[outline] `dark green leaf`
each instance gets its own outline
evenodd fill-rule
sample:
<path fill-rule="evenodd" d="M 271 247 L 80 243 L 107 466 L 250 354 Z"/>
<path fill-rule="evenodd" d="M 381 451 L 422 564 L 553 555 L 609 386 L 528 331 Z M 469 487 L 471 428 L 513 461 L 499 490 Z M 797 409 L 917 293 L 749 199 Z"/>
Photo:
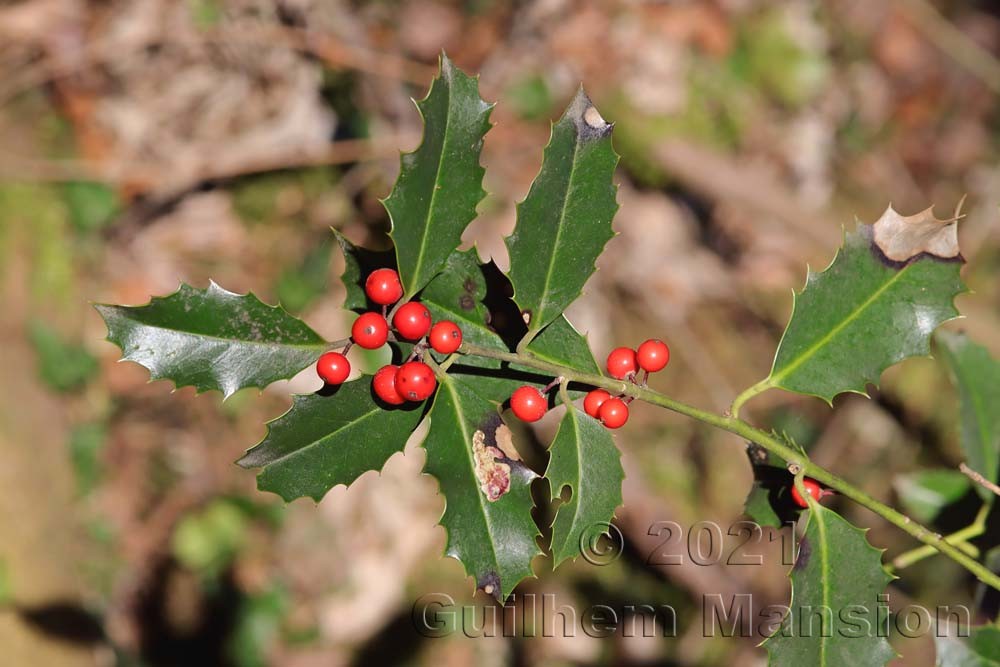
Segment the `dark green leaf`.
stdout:
<path fill-rule="evenodd" d="M 894 482 L 894 486 L 906 511 L 918 521 L 926 523 L 932 522 L 944 508 L 958 500 L 969 491 L 970 481 L 966 476 L 957 470 L 943 469 L 926 469 L 907 475 L 900 475 Z"/>
<path fill-rule="evenodd" d="M 71 391 L 80 387 L 98 372 L 98 362 L 88 351 L 81 346 L 64 341 L 56 331 L 45 323 L 38 321 L 31 325 L 30 336 L 37 357 L 39 377 L 51 388 L 63 392 Z"/>
<path fill-rule="evenodd" d="M 354 245 L 337 230 L 332 230 L 341 248 L 346 266 L 341 276 L 341 280 L 347 292 L 344 305 L 345 309 L 360 313 L 369 310 L 369 304 L 364 287 L 368 274 L 379 268 L 395 268 L 395 259 L 393 250 L 381 251 L 373 251 Z"/>
<path fill-rule="evenodd" d="M 485 277 L 475 249 L 464 251 L 455 251 L 449 258 L 444 271 L 434 278 L 421 293 L 421 300 L 429 309 L 435 321 L 442 319 L 451 319 L 462 329 L 464 341 L 486 348 L 504 352 L 509 352 L 507 345 L 488 325 L 489 313 L 482 301 L 486 294 Z M 467 380 L 470 387 L 484 398 L 498 402 L 506 400 L 515 389 L 525 382 L 525 378 L 510 371 L 503 362 L 485 357 L 466 355 L 452 365 L 449 372 Z M 532 375 L 532 379 L 540 380 L 540 376 Z M 443 356 L 431 353 L 440 360 Z"/>
<path fill-rule="evenodd" d="M 287 501 L 306 496 L 318 502 L 330 489 L 339 484 L 349 485 L 367 470 L 380 470 L 392 454 L 402 451 L 409 436 L 420 420 L 422 411 L 412 407 L 387 409 L 372 397 L 370 377 L 364 376 L 357 380 L 346 383 L 330 395 L 322 393 L 293 396 L 293 406 L 283 415 L 268 423 L 268 432 L 259 444 L 249 450 L 237 463 L 244 467 L 264 467 L 258 478 L 258 489 L 278 494 Z"/>
<path fill-rule="evenodd" d="M 550 448 L 550 460 L 545 475 L 549 482 L 553 500 L 559 499 L 563 487 L 569 486 L 571 495 L 567 502 L 559 506 L 553 522 L 551 544 L 554 568 L 568 558 L 576 558 L 581 552 L 581 541 L 596 537 L 600 532 L 597 527 L 608 525 L 612 520 L 615 510 L 622 502 L 622 483 L 625 475 L 620 460 L 620 454 L 609 431 L 597 421 L 568 404 L 567 409 Z"/>
<path fill-rule="evenodd" d="M 489 117 L 493 106 L 480 99 L 477 79 L 464 75 L 446 56 L 442 56 L 439 76 L 434 81 L 426 97 L 416 104 L 425 122 L 422 144 L 413 153 L 402 154 L 400 174 L 390 195 L 383 201 L 392 222 L 391 236 L 395 244 L 400 276 L 407 299 L 416 294 L 442 269 L 450 254 L 460 244 L 463 231 L 476 215 L 476 207 L 486 194 L 481 185 L 484 171 L 479 162 L 484 136 L 490 127 Z"/>
<path fill-rule="evenodd" d="M 499 416 L 496 405 L 484 399 L 464 382 L 449 375 L 441 381 L 430 416 L 431 426 L 424 446 L 427 453 L 425 472 L 437 478 L 447 505 L 440 522 L 448 532 L 446 554 L 462 562 L 467 573 L 475 578 L 478 587 L 504 601 L 521 579 L 532 576 L 531 561 L 540 551 L 536 543 L 539 532 L 531 516 L 532 506 L 530 483 L 538 476 L 518 460 L 510 439 L 510 432 Z"/>
<path fill-rule="evenodd" d="M 486 348 L 507 352 L 508 348 L 497 334 L 488 327 L 489 314 L 482 301 L 486 293 L 486 285 L 475 248 L 464 251 L 455 251 L 448 259 L 443 272 L 430 281 L 421 294 L 421 301 L 430 311 L 435 322 L 444 319 L 452 320 L 463 330 L 463 340 Z M 487 363 L 493 361 L 479 357 L 467 357 L 463 362 L 471 364 Z"/>
<path fill-rule="evenodd" d="M 510 256 L 511 269 L 509 275 L 515 291 L 514 299 L 526 316 L 529 332 L 537 332 L 554 320 L 581 294 L 584 285 L 595 269 L 595 261 L 613 234 L 611 223 L 617 209 L 616 192 L 612 179 L 618 158 L 611 146 L 611 125 L 606 123 L 581 88 L 558 123 L 553 124 L 550 142 L 546 148 L 542 166 L 526 198 L 517 208 L 517 224 L 513 234 L 506 241 Z"/>
<path fill-rule="evenodd" d="M 891 579 L 882 566 L 881 552 L 866 541 L 865 532 L 855 527 L 834 512 L 814 502 L 810 506 L 807 526 L 791 573 L 792 595 L 788 614 L 777 631 L 763 643 L 769 653 L 771 667 L 801 667 L 805 665 L 820 667 L 842 667 L 847 665 L 882 666 L 894 657 L 893 649 L 877 629 L 884 618 L 879 597 Z"/>
<path fill-rule="evenodd" d="M 451 319 L 461 327 L 465 341 L 487 348 L 505 352 L 509 350 L 503 339 L 488 326 L 490 314 L 482 302 L 487 290 L 484 273 L 484 265 L 480 264 L 475 249 L 456 251 L 449 258 L 444 271 L 433 279 L 421 293 L 421 300 L 430 310 L 434 319 Z M 582 372 L 599 373 L 585 337 L 576 331 L 564 317 L 560 316 L 528 346 L 528 351 L 541 359 L 561 364 Z M 495 371 L 487 375 L 483 373 L 472 383 L 476 391 L 490 400 L 503 401 L 518 387 L 524 384 L 547 384 L 552 378 L 539 374 L 536 369 L 515 365 L 511 366 L 485 357 L 465 356 L 453 367 L 453 372 L 466 375 L 472 367 Z M 580 392 L 570 392 L 575 397 Z"/>
<path fill-rule="evenodd" d="M 991 481 L 998 482 L 998 459 L 1000 455 L 1000 362 L 992 358 L 985 348 L 971 341 L 963 334 L 941 331 L 936 335 L 939 349 L 960 395 L 961 443 L 970 467 Z M 976 485 L 977 491 L 985 502 L 992 503 L 995 497 L 993 493 L 980 485 Z"/>
<path fill-rule="evenodd" d="M 586 336 L 578 332 L 575 328 L 564 316 L 560 315 L 540 332 L 530 343 L 526 350 L 539 359 L 568 367 L 579 372 L 601 375 L 601 371 L 592 353 Z"/>
<path fill-rule="evenodd" d="M 936 633 L 934 638 L 937 655 L 935 664 L 939 667 L 1000 667 L 1000 629 L 995 626 L 983 626 L 970 629 L 969 637 L 949 636 L 940 636 Z"/>
<path fill-rule="evenodd" d="M 955 245 L 956 256 L 941 258 L 922 251 L 903 261 L 889 259 L 876 242 L 882 224 L 893 211 L 889 210 L 874 226 L 859 224 L 856 231 L 847 235 L 843 247 L 829 267 L 821 273 L 810 273 L 804 290 L 796 295 L 793 313 L 778 349 L 770 376 L 762 385 L 820 397 L 829 403 L 837 394 L 849 391 L 863 394 L 868 383 L 877 383 L 885 368 L 908 357 L 929 354 L 929 337 L 939 324 L 958 315 L 952 299 L 965 289 L 960 278 L 961 258 Z M 892 252 L 899 252 L 892 245 L 884 244 Z"/>
<path fill-rule="evenodd" d="M 325 348 L 326 342 L 307 326 L 280 308 L 263 304 L 254 294 L 240 295 L 229 292 L 212 282 L 205 291 L 182 284 L 179 290 L 170 296 L 153 298 L 148 305 L 135 307 L 96 305 L 109 328 L 108 340 L 122 348 L 124 359 L 139 363 L 149 370 L 153 379 L 169 378 L 178 386 L 194 386 L 199 392 L 217 388 L 227 397 L 242 388 L 250 386 L 262 388 L 280 379 L 289 378 L 315 361 Z"/>

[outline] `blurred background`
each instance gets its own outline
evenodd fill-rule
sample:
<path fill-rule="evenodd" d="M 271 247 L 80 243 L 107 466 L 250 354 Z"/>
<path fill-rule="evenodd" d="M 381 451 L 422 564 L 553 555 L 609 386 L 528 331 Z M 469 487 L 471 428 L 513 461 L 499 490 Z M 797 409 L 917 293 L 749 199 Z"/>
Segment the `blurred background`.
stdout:
<path fill-rule="evenodd" d="M 442 501 L 414 442 L 382 471 L 333 490 L 319 505 L 257 493 L 253 474 L 232 464 L 290 404 L 289 394 L 317 388 L 310 372 L 264 391 L 243 391 L 228 400 L 149 380 L 145 369 L 119 359 L 90 301 L 141 304 L 186 282 L 204 288 L 208 280 L 282 304 L 332 340 L 348 330 L 332 226 L 369 247 L 386 247 L 387 216 L 380 204 L 398 171 L 398 150 L 417 146 L 421 123 L 410 98 L 424 96 L 442 48 L 466 71 L 480 73 L 482 96 L 498 103 L 483 154 L 488 195 L 465 240 L 506 268 L 503 239 L 540 163 L 550 126 L 582 81 L 614 132 L 620 162 L 618 232 L 570 317 L 588 336 L 599 359 L 612 347 L 659 335 L 671 344 L 674 361 L 652 386 L 693 404 L 722 411 L 739 390 L 764 377 L 807 265 L 825 267 L 855 216 L 872 223 L 890 202 L 905 215 L 933 206 L 945 218 L 967 194 L 960 234 L 971 293 L 958 301 L 967 319 L 951 324 L 1000 355 L 1000 104 L 1000 12 L 993 2 L 889 0 L 653 2 L 620 1 L 10 0 L 0 3 L 0 490 L 0 664 L 16 666 L 193 665 L 309 667 L 351 665 L 754 665 L 766 662 L 757 638 L 704 637 L 703 596 L 753 593 L 755 606 L 788 601 L 780 538 L 764 536 L 764 567 L 658 563 L 654 522 L 734 524 L 752 480 L 742 441 L 638 403 L 618 439 L 628 477 L 617 521 L 627 545 L 623 556 L 600 568 L 581 559 L 554 572 L 545 558 L 518 593 L 555 593 L 560 605 L 671 604 L 678 612 L 677 637 L 545 638 L 424 638 L 412 626 L 414 600 L 444 592 L 461 604 L 492 605 L 443 551 Z M 921 466 L 955 467 L 960 460 L 955 396 L 939 363 L 923 358 L 889 370 L 872 400 L 844 395 L 832 411 L 819 401 L 770 392 L 748 406 L 746 416 L 796 437 L 814 456 L 886 503 L 905 503 L 906 481 Z M 966 573 L 942 558 L 912 566 L 890 589 L 892 606 L 966 604 L 982 619 L 990 608 Z M 862 509 L 833 501 L 890 558 L 915 544 Z M 977 503 L 950 497 L 934 528 L 946 533 L 971 522 Z M 932 641 L 892 636 L 902 665 L 933 665 Z M 545 420 L 521 438 L 541 470 L 553 424 Z M 727 554 L 742 540 L 727 536 Z"/>

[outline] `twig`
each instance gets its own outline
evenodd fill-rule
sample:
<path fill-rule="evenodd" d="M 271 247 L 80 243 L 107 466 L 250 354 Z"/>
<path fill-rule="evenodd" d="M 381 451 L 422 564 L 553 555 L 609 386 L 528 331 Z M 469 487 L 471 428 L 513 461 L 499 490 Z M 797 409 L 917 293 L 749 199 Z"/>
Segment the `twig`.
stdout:
<path fill-rule="evenodd" d="M 987 489 L 996 495 L 1000 496 L 1000 486 L 987 479 L 980 473 L 972 469 L 963 462 L 959 466 L 960 471 L 968 477 L 974 482 Z"/>
<path fill-rule="evenodd" d="M 528 353 L 503 352 L 465 343 L 460 349 L 460 353 L 496 359 L 534 368 L 554 376 L 561 376 L 569 380 L 623 394 L 650 404 L 665 408 L 738 435 L 761 446 L 781 458 L 803 475 L 810 477 L 870 510 L 924 544 L 932 547 L 962 566 L 990 587 L 1000 590 L 1000 576 L 931 530 L 913 519 L 882 503 L 865 492 L 813 462 L 804 454 L 783 443 L 780 439 L 742 420 L 717 414 L 683 403 L 653 390 L 600 375 L 580 372 L 573 369 L 539 359 Z"/>

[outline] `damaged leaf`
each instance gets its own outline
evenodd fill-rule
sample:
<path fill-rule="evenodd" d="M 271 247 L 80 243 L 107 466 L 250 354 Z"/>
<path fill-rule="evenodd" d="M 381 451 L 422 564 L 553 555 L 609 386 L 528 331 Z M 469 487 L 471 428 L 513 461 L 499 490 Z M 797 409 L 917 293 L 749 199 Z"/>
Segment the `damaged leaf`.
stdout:
<path fill-rule="evenodd" d="M 887 258 L 895 262 L 906 262 L 923 254 L 927 254 L 940 259 L 957 259 L 960 255 L 957 232 L 957 218 L 939 220 L 933 214 L 933 207 L 910 216 L 902 216 L 890 206 L 873 226 L 873 242 Z"/>
<path fill-rule="evenodd" d="M 922 251 L 901 263 L 886 257 L 875 242 L 873 225 L 859 224 L 855 231 L 846 235 L 843 247 L 828 268 L 819 273 L 809 273 L 805 288 L 795 295 L 793 312 L 776 354 L 770 376 L 761 385 L 819 397 L 828 402 L 842 392 L 865 393 L 867 383 L 877 384 L 884 369 L 908 357 L 928 355 L 931 335 L 939 324 L 959 315 L 952 300 L 965 289 L 960 277 L 961 255 L 943 258 Z M 899 256 L 905 255 L 903 248 L 915 249 L 921 245 L 901 241 L 897 233 L 888 248 Z"/>
<path fill-rule="evenodd" d="M 478 588 L 502 601 L 506 599 L 520 581 L 532 575 L 531 560 L 541 552 L 536 543 L 539 532 L 531 515 L 533 505 L 529 485 L 538 476 L 518 460 L 510 442 L 509 431 L 500 418 L 497 405 L 484 399 L 464 382 L 450 375 L 442 376 L 430 415 L 430 430 L 423 446 L 427 453 L 425 472 L 437 479 L 446 504 L 440 523 L 448 533 L 446 554 L 462 562 L 467 573 L 474 577 Z"/>
<path fill-rule="evenodd" d="M 542 166 L 525 199 L 517 206 L 517 222 L 514 232 L 506 241 L 510 256 L 509 276 L 514 288 L 514 299 L 524 315 L 530 337 L 561 315 L 565 308 L 581 294 L 584 285 L 595 269 L 595 261 L 613 235 L 612 220 L 617 209 L 616 188 L 612 180 L 618 158 L 611 146 L 612 125 L 606 122 L 581 88 L 559 121 L 553 124 L 550 141 L 545 150 Z"/>
<path fill-rule="evenodd" d="M 568 558 L 575 558 L 581 554 L 581 539 L 593 537 L 593 527 L 609 524 L 614 516 L 615 509 L 622 504 L 622 486 L 624 475 L 619 452 L 609 431 L 597 421 L 571 405 L 568 405 L 550 449 L 550 460 L 545 475 L 549 482 L 552 500 L 559 500 L 563 487 L 569 486 L 571 496 L 568 501 L 559 506 L 553 522 L 551 545 L 554 568 Z"/>

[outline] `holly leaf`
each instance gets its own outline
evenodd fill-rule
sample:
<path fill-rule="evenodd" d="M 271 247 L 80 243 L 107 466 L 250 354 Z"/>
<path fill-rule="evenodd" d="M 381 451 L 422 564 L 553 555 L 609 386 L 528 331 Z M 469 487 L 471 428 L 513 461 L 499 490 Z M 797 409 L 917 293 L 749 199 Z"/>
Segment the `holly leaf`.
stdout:
<path fill-rule="evenodd" d="M 293 405 L 286 413 L 268 423 L 265 437 L 236 462 L 244 468 L 263 468 L 258 477 L 258 490 L 274 492 L 288 502 L 300 497 L 310 497 L 318 503 L 330 489 L 339 484 L 349 485 L 367 470 L 380 470 L 393 453 L 402 451 L 409 436 L 419 422 L 422 412 L 417 405 L 387 408 L 372 397 L 370 375 L 341 385 L 335 392 L 293 396 Z"/>
<path fill-rule="evenodd" d="M 241 295 L 230 292 L 211 282 L 205 291 L 183 284 L 173 295 L 153 298 L 148 305 L 133 307 L 110 305 L 95 305 L 108 327 L 108 340 L 122 349 L 123 358 L 140 364 L 149 370 L 152 379 L 171 379 L 178 387 L 194 386 L 198 392 L 217 389 L 226 397 L 245 387 L 264 387 L 278 380 L 290 378 L 315 361 L 324 350 L 327 343 L 308 326 L 279 307 L 265 304 L 252 294 Z"/>
<path fill-rule="evenodd" d="M 880 621 L 879 597 L 893 577 L 884 570 L 881 560 L 882 551 L 871 546 L 865 538 L 865 531 L 858 529 L 834 512 L 812 501 L 804 535 L 800 541 L 796 561 L 790 573 L 792 596 L 788 611 L 779 628 L 763 643 L 769 654 L 771 667 L 814 665 L 818 667 L 839 667 L 843 665 L 880 666 L 894 658 L 895 654 L 887 640 L 874 631 Z"/>
<path fill-rule="evenodd" d="M 531 561 L 540 551 L 536 542 L 539 532 L 531 516 L 532 502 L 529 485 L 538 476 L 520 461 L 512 445 L 510 430 L 502 421 L 496 405 L 484 399 L 464 382 L 449 375 L 441 378 L 430 416 L 430 430 L 424 444 L 427 454 L 425 471 L 437 479 L 447 505 L 440 521 L 448 534 L 446 554 L 462 562 L 467 573 L 475 578 L 477 587 L 503 601 L 523 578 L 532 576 Z"/>
<path fill-rule="evenodd" d="M 581 541 L 598 536 L 595 526 L 607 526 L 614 516 L 615 509 L 622 504 L 622 484 L 625 475 L 620 460 L 620 454 L 609 431 L 598 422 L 571 405 L 568 405 L 550 449 L 550 459 L 545 475 L 549 482 L 552 499 L 558 500 L 564 487 L 569 487 L 571 495 L 568 501 L 559 506 L 553 521 L 551 544 L 554 568 L 569 557 L 575 559 L 581 552 Z"/>
<path fill-rule="evenodd" d="M 890 208 L 874 225 L 859 224 L 855 232 L 846 235 L 844 245 L 829 267 L 821 273 L 809 273 L 804 290 L 795 296 L 794 311 L 780 343 L 769 378 L 762 385 L 819 397 L 829 403 L 841 392 L 865 393 L 867 383 L 877 384 L 883 369 L 908 357 L 929 354 L 929 337 L 939 324 L 959 315 L 952 300 L 965 289 L 959 275 L 963 260 L 959 253 L 954 220 L 938 221 L 927 212 L 904 218 Z"/>
<path fill-rule="evenodd" d="M 967 637 L 935 634 L 934 639 L 937 656 L 935 664 L 939 667 L 1000 667 L 1000 629 L 995 626 L 990 625 L 972 628 Z"/>
<path fill-rule="evenodd" d="M 359 313 L 369 310 L 369 304 L 364 287 L 368 274 L 379 268 L 395 268 L 394 250 L 380 251 L 373 251 L 355 245 L 338 231 L 334 229 L 332 231 L 335 236 L 343 254 L 345 265 L 341 280 L 346 290 L 344 308 Z"/>
<path fill-rule="evenodd" d="M 476 207 L 486 194 L 482 187 L 483 169 L 479 163 L 484 136 L 491 126 L 489 118 L 493 106 L 480 99 L 477 79 L 465 74 L 442 54 L 439 75 L 433 82 L 427 96 L 416 104 L 424 122 L 423 141 L 416 150 L 402 155 L 400 173 L 391 193 L 383 202 L 392 222 L 390 234 L 394 242 L 398 268 L 406 299 L 415 295 L 443 268 L 450 254 L 460 243 L 464 228 L 476 217 Z"/>
<path fill-rule="evenodd" d="M 963 334 L 958 334 L 941 330 L 936 336 L 938 350 L 950 373 L 959 395 L 961 444 L 969 466 L 991 481 L 998 482 L 998 460 L 1000 456 L 1000 362 L 992 358 L 985 348 L 971 341 Z M 991 491 L 977 484 L 975 488 L 985 503 L 992 503 L 995 497 Z"/>
<path fill-rule="evenodd" d="M 538 359 L 565 366 L 580 372 L 600 375 L 601 371 L 593 355 L 586 336 L 577 331 L 564 315 L 560 315 L 540 332 L 527 346 L 526 350 Z"/>
<path fill-rule="evenodd" d="M 962 498 L 969 490 L 971 483 L 967 477 L 957 470 L 945 469 L 925 469 L 906 475 L 901 475 L 896 478 L 893 485 L 903 506 L 909 515 L 921 522 L 928 523 L 934 521 L 943 509 Z"/>
<path fill-rule="evenodd" d="M 463 330 L 463 340 L 479 346 L 505 352 L 510 351 L 499 335 L 488 327 L 489 313 L 482 302 L 486 292 L 486 286 L 476 250 L 473 248 L 465 251 L 454 251 L 448 258 L 444 271 L 431 280 L 421 294 L 421 301 L 429 310 L 434 321 L 445 319 L 452 320 Z M 473 364 L 486 362 L 488 367 L 493 367 L 492 360 L 480 357 L 468 357 L 462 362 Z"/>
<path fill-rule="evenodd" d="M 517 206 L 517 223 L 513 234 L 506 239 L 511 264 L 509 276 L 514 288 L 514 298 L 526 319 L 529 336 L 533 336 L 560 315 L 581 293 L 584 285 L 595 269 L 595 261 L 613 235 L 611 223 L 617 209 L 616 186 L 611 182 L 618 158 L 611 146 L 612 125 L 606 122 L 581 88 L 560 119 L 552 127 L 550 142 L 545 150 L 542 166 L 525 199 Z"/>
<path fill-rule="evenodd" d="M 499 335 L 488 326 L 490 314 L 483 302 L 487 289 L 485 277 L 475 249 L 464 251 L 455 251 L 449 258 L 444 271 L 431 280 L 421 294 L 421 301 L 430 311 L 434 320 L 447 319 L 453 320 L 462 329 L 464 342 L 502 352 L 509 352 L 509 348 Z M 468 386 L 486 399 L 501 402 L 523 383 L 523 377 L 511 372 L 503 361 L 476 355 L 464 355 L 449 368 L 450 373 L 469 380 Z M 442 360 L 444 356 L 431 352 L 437 360 Z M 531 376 L 536 380 L 542 381 L 539 376 Z"/>
<path fill-rule="evenodd" d="M 449 319 L 456 322 L 462 330 L 464 341 L 489 349 L 505 352 L 510 351 L 506 343 L 489 325 L 490 313 L 483 303 L 487 290 L 484 268 L 475 249 L 452 252 L 443 272 L 436 276 L 421 293 L 421 300 L 430 311 L 434 320 Z M 489 400 L 503 401 L 517 388 L 525 384 L 547 384 L 552 378 L 540 374 L 536 369 L 517 365 L 509 365 L 491 358 L 470 355 L 462 357 L 449 371 L 467 377 L 472 373 L 479 373 L 472 385 L 475 391 Z M 584 336 L 578 333 L 564 317 L 560 316 L 527 347 L 537 357 L 584 372 L 597 373 L 598 369 Z M 496 372 L 487 375 L 476 369 L 489 369 Z M 435 358 L 442 359 L 442 355 L 434 354 Z M 579 392 L 571 392 L 575 397 Z"/>

